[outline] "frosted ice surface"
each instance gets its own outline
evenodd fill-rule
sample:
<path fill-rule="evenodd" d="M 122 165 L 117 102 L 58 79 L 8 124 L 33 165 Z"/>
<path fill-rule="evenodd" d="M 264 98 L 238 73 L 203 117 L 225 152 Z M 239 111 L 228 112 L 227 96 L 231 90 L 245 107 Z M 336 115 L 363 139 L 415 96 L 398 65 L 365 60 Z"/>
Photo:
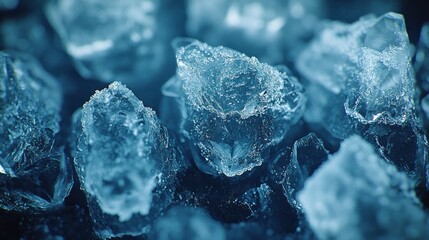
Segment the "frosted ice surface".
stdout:
<path fill-rule="evenodd" d="M 245 51 L 246 54 L 253 55 L 264 61 L 271 63 L 277 63 L 281 62 L 286 58 L 292 58 L 302 47 L 307 39 L 311 36 L 312 32 L 317 24 L 317 16 L 322 14 L 321 1 L 302 0 L 219 0 L 215 2 L 209 1 L 189 0 L 187 6 L 188 19 L 187 26 L 188 35 L 200 39 L 212 45 L 223 45 L 241 51 Z"/>
<path fill-rule="evenodd" d="M 119 80 L 128 84 L 136 86 L 149 83 L 165 67 L 166 57 L 171 55 L 170 50 L 170 43 L 172 36 L 180 28 L 171 28 L 175 21 L 168 5 L 164 6 L 167 1 L 139 0 L 107 1 L 99 0 L 53 0 L 47 9 L 47 15 L 50 22 L 60 36 L 67 51 L 74 59 L 78 70 L 83 77 L 94 78 L 106 82 L 110 82 Z"/>
<path fill-rule="evenodd" d="M 427 93 L 429 92 L 429 23 L 425 23 L 427 24 L 424 24 L 421 30 L 419 44 L 418 42 L 417 49 L 415 59 L 415 63 L 414 67 L 416 74 L 417 82 L 424 92 Z"/>
<path fill-rule="evenodd" d="M 173 191 L 172 182 L 174 175 L 174 171 L 178 169 L 176 152 L 173 139 L 169 138 L 166 128 L 159 123 L 154 111 L 143 106 L 142 102 L 136 98 L 132 92 L 118 82 L 114 82 L 108 88 L 96 92 L 84 106 L 81 112 L 77 112 L 74 118 L 76 140 L 74 153 L 76 167 L 82 187 L 86 191 L 90 207 L 90 211 L 95 223 L 96 232 L 102 237 L 108 237 L 126 235 L 138 235 L 145 231 L 149 220 L 155 217 L 164 209 L 171 199 Z"/>
<path fill-rule="evenodd" d="M 388 161 L 392 162 L 402 171 L 406 171 L 417 178 L 421 177 L 422 170 L 427 161 L 427 155 L 424 150 L 427 146 L 427 141 L 422 130 L 421 124 L 415 113 L 414 95 L 415 97 L 414 84 L 415 80 L 410 60 L 409 43 L 403 16 L 395 13 L 388 13 L 378 18 L 369 15 L 352 24 L 333 22 L 327 25 L 297 60 L 296 64 L 298 71 L 310 81 L 305 91 L 308 98 L 307 109 L 303 118 L 312 125 L 320 125 L 336 138 L 343 139 L 353 134 L 361 135 L 368 141 L 378 148 L 380 155 Z"/>
<path fill-rule="evenodd" d="M 305 183 L 304 189 L 297 195 L 308 221 L 315 234 L 321 239 L 427 239 L 429 232 L 429 225 L 428 218 L 417 199 L 413 189 L 413 182 L 409 180 L 405 174 L 398 172 L 396 168 L 379 158 L 370 144 L 358 136 L 354 135 L 342 142 L 339 151 L 329 157 L 328 161 L 321 166 Z"/>
<path fill-rule="evenodd" d="M 9 55 L 0 51 L 0 188 L 3 192 L 0 196 L 0 207 L 7 210 L 23 211 L 30 209 L 44 209 L 60 205 L 69 193 L 73 183 L 71 169 L 62 149 L 55 147 L 55 135 L 59 132 L 60 110 L 62 100 L 61 89 L 55 81 L 34 60 L 22 55 Z"/>
<path fill-rule="evenodd" d="M 288 70 L 282 67 L 274 68 L 257 60 L 235 51 L 224 47 L 212 47 L 202 42 L 181 40 L 177 43 L 178 47 L 176 55 L 178 68 L 176 78 L 171 79 L 179 83 L 167 83 L 170 87 L 164 85 L 164 93 L 168 97 L 177 99 L 176 106 L 168 106 L 182 112 L 176 121 L 178 129 L 174 129 L 194 143 L 191 147 L 197 166 L 204 172 L 215 175 L 223 174 L 229 177 L 240 175 L 263 163 L 267 158 L 270 147 L 276 144 L 284 138 L 290 126 L 298 121 L 303 112 L 305 103 L 302 86 L 294 77 L 290 76 Z"/>
<path fill-rule="evenodd" d="M 344 110 L 349 117 L 364 124 L 372 123 L 401 124 L 411 118 L 414 109 L 413 100 L 414 93 L 413 86 L 414 79 L 410 62 L 408 37 L 402 15 L 392 13 L 388 13 L 378 18 L 367 16 L 350 25 L 339 23 L 332 23 L 322 31 L 318 38 L 305 50 L 298 60 L 297 67 L 302 74 L 314 84 L 318 84 L 332 93 L 344 98 Z"/>
<path fill-rule="evenodd" d="M 297 209 L 302 209 L 299 203 L 296 199 L 296 194 L 303 188 L 305 180 L 312 175 L 315 170 L 327 159 L 328 153 L 326 149 L 324 148 L 323 141 L 319 138 L 313 133 L 311 133 L 306 136 L 296 141 L 293 146 L 291 158 L 286 170 L 285 176 L 283 180 L 283 189 L 289 203 Z"/>
<path fill-rule="evenodd" d="M 150 234 L 150 239 L 163 240 L 175 239 L 178 240 L 226 240 L 226 235 L 223 226 L 218 222 L 210 217 L 203 209 L 197 208 L 179 206 L 171 209 L 163 216 L 157 219 Z"/>

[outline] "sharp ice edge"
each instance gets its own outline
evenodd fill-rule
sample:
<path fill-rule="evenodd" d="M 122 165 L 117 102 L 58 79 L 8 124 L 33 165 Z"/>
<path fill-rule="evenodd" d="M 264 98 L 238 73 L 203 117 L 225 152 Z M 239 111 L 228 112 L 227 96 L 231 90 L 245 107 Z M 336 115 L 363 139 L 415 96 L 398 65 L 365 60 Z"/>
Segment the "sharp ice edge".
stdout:
<path fill-rule="evenodd" d="M 204 172 L 215 175 L 225 175 L 229 177 L 241 175 L 266 161 L 269 148 L 282 140 L 287 133 L 289 127 L 298 121 L 304 111 L 305 101 L 302 85 L 283 68 L 274 68 L 257 60 L 235 51 L 224 47 L 213 47 L 197 41 L 190 41 L 183 46 L 179 46 L 176 55 L 178 68 L 176 77 L 169 82 L 164 87 L 166 97 L 178 99 L 169 108 L 178 109 L 184 119 L 179 120 L 180 124 L 180 134 L 190 140 L 193 153 L 197 166 Z M 175 91 L 170 94 L 169 89 Z M 170 111 L 164 108 L 163 112 Z"/>

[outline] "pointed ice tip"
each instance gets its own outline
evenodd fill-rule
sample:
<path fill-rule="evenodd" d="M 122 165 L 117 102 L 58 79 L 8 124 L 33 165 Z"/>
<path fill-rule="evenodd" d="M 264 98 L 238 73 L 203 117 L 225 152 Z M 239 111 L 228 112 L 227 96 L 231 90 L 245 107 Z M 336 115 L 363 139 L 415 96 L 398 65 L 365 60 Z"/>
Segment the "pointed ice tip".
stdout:
<path fill-rule="evenodd" d="M 198 40 L 190 38 L 186 38 L 178 37 L 180 38 L 174 38 L 171 44 L 173 49 L 177 52 L 178 49 L 184 47 L 185 47 L 193 43 L 198 41 Z"/>
<path fill-rule="evenodd" d="M 383 15 L 381 16 L 384 17 L 392 18 L 396 19 L 401 20 L 403 21 L 404 19 L 403 15 L 399 13 L 392 12 L 388 12 Z"/>
<path fill-rule="evenodd" d="M 113 83 L 109 84 L 108 88 L 111 89 L 117 90 L 122 89 L 127 89 L 126 85 L 125 85 L 122 83 L 118 81 L 114 81 Z"/>

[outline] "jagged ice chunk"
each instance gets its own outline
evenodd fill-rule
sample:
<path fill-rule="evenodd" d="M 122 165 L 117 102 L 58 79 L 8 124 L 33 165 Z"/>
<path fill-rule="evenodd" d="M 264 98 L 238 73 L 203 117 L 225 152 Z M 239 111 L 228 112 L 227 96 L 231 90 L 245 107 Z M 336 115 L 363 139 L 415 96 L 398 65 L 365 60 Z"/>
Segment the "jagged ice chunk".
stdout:
<path fill-rule="evenodd" d="M 408 172 L 410 176 L 420 180 L 427 158 L 426 150 L 427 142 L 423 132 L 420 120 L 416 116 L 416 110 L 414 100 L 415 93 L 414 86 L 415 79 L 410 61 L 410 53 L 408 37 L 405 27 L 403 16 L 395 13 L 388 13 L 378 18 L 371 15 L 364 17 L 352 24 L 346 24 L 335 22 L 328 24 L 297 60 L 296 65 L 299 72 L 309 80 L 306 93 L 308 98 L 308 106 L 303 118 L 314 126 L 320 126 L 325 129 L 335 138 L 343 139 L 354 134 L 361 135 L 368 141 L 378 148 L 380 156 L 393 163 L 402 171 Z"/>
<path fill-rule="evenodd" d="M 22 211 L 33 209 L 44 209 L 60 205 L 69 193 L 73 183 L 71 169 L 62 149 L 58 149 L 55 145 L 55 136 L 59 131 L 59 124 L 60 118 L 59 113 L 62 100 L 61 90 L 57 83 L 33 60 L 22 55 L 9 55 L 0 51 L 0 187 L 2 194 L 0 194 L 0 207 L 7 210 Z"/>
<path fill-rule="evenodd" d="M 350 25 L 339 23 L 332 23 L 325 28 L 318 37 L 302 54 L 297 62 L 297 69 L 314 84 L 320 85 L 325 89 L 340 97 L 344 97 L 344 112 L 354 120 L 364 124 L 373 123 L 402 124 L 412 116 L 414 107 L 413 102 L 413 85 L 414 79 L 410 62 L 408 37 L 402 15 L 394 13 L 388 13 L 378 18 L 367 16 Z"/>
<path fill-rule="evenodd" d="M 297 195 L 308 221 L 315 234 L 321 239 L 426 239 L 429 233 L 429 223 L 428 218 L 417 199 L 413 189 L 413 182 L 408 179 L 406 175 L 397 171 L 395 167 L 387 163 L 378 157 L 371 145 L 358 136 L 354 135 L 342 142 L 338 152 L 330 156 L 327 162 L 322 165 L 305 183 L 304 189 Z"/>
<path fill-rule="evenodd" d="M 155 218 L 166 206 L 172 198 L 173 189 L 172 184 L 174 173 L 178 168 L 176 164 L 176 151 L 173 145 L 174 141 L 169 138 L 166 128 L 160 124 L 155 114 L 151 109 L 144 107 L 142 102 L 135 97 L 132 92 L 118 82 L 114 82 L 108 88 L 96 92 L 84 106 L 81 112 L 77 112 L 75 118 L 75 132 L 77 144 L 77 148 L 74 152 L 76 167 L 82 187 L 87 195 L 91 215 L 94 220 L 96 233 L 102 237 L 109 237 L 125 235 L 138 235 L 147 230 L 148 221 Z"/>
<path fill-rule="evenodd" d="M 178 47 L 176 55 L 178 68 L 176 77 L 169 81 L 179 81 L 175 83 L 167 83 L 170 87 L 164 89 L 164 94 L 171 98 L 176 99 L 170 107 L 180 112 L 176 131 L 180 131 L 182 135 L 189 139 L 196 164 L 204 172 L 215 175 L 223 174 L 229 177 L 240 175 L 263 163 L 267 160 L 270 147 L 281 141 L 287 133 L 290 126 L 297 122 L 303 112 L 305 101 L 302 87 L 295 78 L 291 76 L 286 68 L 275 68 L 260 62 L 255 58 L 250 58 L 236 51 L 223 47 L 212 47 L 202 42 L 181 40 L 177 43 Z"/>

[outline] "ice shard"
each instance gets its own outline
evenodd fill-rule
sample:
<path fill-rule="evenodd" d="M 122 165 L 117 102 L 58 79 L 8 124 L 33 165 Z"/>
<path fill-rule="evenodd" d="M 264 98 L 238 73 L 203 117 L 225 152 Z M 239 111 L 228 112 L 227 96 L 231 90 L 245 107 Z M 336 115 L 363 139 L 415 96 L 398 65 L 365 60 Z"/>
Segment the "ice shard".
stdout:
<path fill-rule="evenodd" d="M 294 207 L 298 209 L 302 209 L 299 203 L 296 199 L 296 194 L 303 188 L 305 180 L 312 175 L 317 168 L 327 159 L 328 151 L 324 147 L 323 141 L 313 133 L 311 133 L 296 141 L 293 146 L 291 158 L 286 170 L 283 181 L 283 189 L 289 203 Z"/>
<path fill-rule="evenodd" d="M 171 200 L 174 189 L 172 182 L 176 171 L 180 168 L 177 157 L 179 156 L 174 145 L 174 140 L 170 138 L 165 127 L 160 124 L 154 112 L 149 108 L 144 107 L 142 102 L 136 98 L 132 92 L 120 83 L 114 82 L 107 88 L 96 92 L 87 103 L 85 103 L 82 110 L 77 112 L 74 118 L 74 128 L 75 142 L 72 146 L 75 163 L 82 189 L 86 192 L 91 216 L 92 216 L 96 233 L 103 238 L 126 235 L 138 235 L 148 231 L 148 224 L 153 220 L 164 210 Z"/>
<path fill-rule="evenodd" d="M 60 205 L 68 195 L 73 184 L 71 168 L 62 148 L 58 148 L 55 144 L 56 135 L 59 131 L 59 124 L 60 118 L 59 113 L 62 100 L 61 89 L 55 80 L 51 77 L 31 58 L 19 54 L 10 55 L 0 51 L 0 187 L 2 194 L 0 194 L 0 207 L 7 210 L 19 211 L 34 210 L 42 210 Z"/>
<path fill-rule="evenodd" d="M 343 140 L 339 151 L 331 156 L 305 183 L 304 189 L 297 195 L 309 224 L 319 239 L 351 239 L 355 240 L 364 239 L 426 239 L 429 234 L 429 224 L 428 217 L 414 192 L 414 183 L 405 174 L 398 171 L 394 166 L 387 163 L 378 156 L 373 147 L 359 136 L 355 135 Z"/>
<path fill-rule="evenodd" d="M 100 0 L 54 0 L 49 3 L 46 13 L 51 24 L 59 35 L 67 51 L 75 61 L 76 68 L 82 76 L 106 82 L 120 81 L 132 86 L 148 85 L 152 81 L 167 68 L 168 58 L 174 56 L 170 46 L 170 41 L 179 31 L 180 27 L 172 27 L 178 20 L 174 1 L 166 0 L 159 1 L 145 0 L 104 1 Z"/>
<path fill-rule="evenodd" d="M 188 139 L 196 164 L 202 171 L 214 175 L 238 176 L 260 165 L 267 160 L 270 147 L 280 142 L 287 135 L 289 127 L 299 120 L 303 112 L 305 104 L 305 99 L 302 86 L 289 72 L 285 67 L 274 68 L 257 60 L 225 47 L 213 47 L 201 42 L 189 40 L 180 40 L 175 44 L 179 46 L 176 55 L 178 68 L 176 77 L 172 78 L 164 87 L 164 93 L 172 104 L 165 104 L 164 113 L 178 112 L 174 119 L 176 128 L 174 130 L 180 133 L 183 138 Z M 167 116 L 161 116 L 163 120 L 171 121 Z"/>
<path fill-rule="evenodd" d="M 422 178 L 422 171 L 427 160 L 426 148 L 428 144 L 423 132 L 420 120 L 416 116 L 416 110 L 414 100 L 415 93 L 414 86 L 415 79 L 410 61 L 409 43 L 403 16 L 395 13 L 388 13 L 378 18 L 371 15 L 364 17 L 352 24 L 333 22 L 327 25 L 310 45 L 305 49 L 296 62 L 297 69 L 309 82 L 306 93 L 308 98 L 307 110 L 304 116 L 305 120 L 314 126 L 321 126 L 333 136 L 339 139 L 343 139 L 353 134 L 359 134 L 378 148 L 380 156 L 393 163 L 401 170 L 407 172 L 418 180 Z"/>

